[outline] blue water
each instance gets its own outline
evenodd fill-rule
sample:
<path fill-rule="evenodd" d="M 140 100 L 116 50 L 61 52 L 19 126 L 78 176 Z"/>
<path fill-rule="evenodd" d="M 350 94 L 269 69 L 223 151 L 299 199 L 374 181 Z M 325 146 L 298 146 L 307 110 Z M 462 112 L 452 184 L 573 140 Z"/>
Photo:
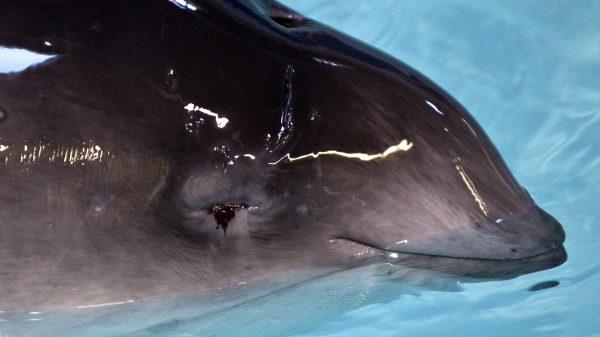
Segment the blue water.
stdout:
<path fill-rule="evenodd" d="M 401 295 L 387 303 L 367 305 L 331 318 L 300 336 L 600 336 L 600 227 L 600 1 L 528 0 L 481 1 L 477 0 L 413 0 L 283 0 L 285 4 L 304 14 L 369 43 L 399 58 L 433 79 L 466 106 L 491 137 L 516 177 L 531 193 L 539 204 L 562 223 L 567 234 L 566 247 L 570 259 L 560 267 L 506 281 L 462 285 L 461 292 L 422 291 L 412 295 Z M 560 286 L 535 292 L 526 291 L 531 285 L 548 280 L 559 280 Z"/>

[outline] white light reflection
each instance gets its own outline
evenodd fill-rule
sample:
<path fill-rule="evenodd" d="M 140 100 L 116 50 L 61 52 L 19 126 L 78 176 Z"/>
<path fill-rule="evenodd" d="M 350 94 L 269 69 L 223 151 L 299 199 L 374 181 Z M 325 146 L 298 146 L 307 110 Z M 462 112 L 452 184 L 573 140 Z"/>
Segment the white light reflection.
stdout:
<path fill-rule="evenodd" d="M 76 306 L 77 310 L 78 309 L 97 308 L 102 307 L 110 306 L 127 304 L 136 302 L 133 299 L 129 300 L 116 302 L 102 303 L 98 304 L 82 305 Z"/>
<path fill-rule="evenodd" d="M 243 154 L 242 157 L 244 157 L 248 158 L 252 160 L 254 160 L 257 158 L 254 155 L 250 154 Z M 236 159 L 240 158 L 240 155 L 235 155 L 234 158 Z"/>
<path fill-rule="evenodd" d="M 198 10 L 198 6 L 194 3 L 192 1 L 182 0 L 169 0 L 169 2 L 173 3 L 173 4 L 182 9 L 187 9 L 192 11 L 196 11 Z"/>
<path fill-rule="evenodd" d="M 341 64 L 328 60 L 315 57 L 313 57 L 313 60 L 319 63 L 335 67 L 338 67 L 347 68 L 347 66 Z"/>
<path fill-rule="evenodd" d="M 463 118 L 462 119 L 462 120 L 467 126 L 469 128 L 473 135 L 477 137 L 477 134 L 470 124 Z"/>
<path fill-rule="evenodd" d="M 9 48 L 0 46 L 0 74 L 18 73 L 28 68 L 42 63 L 57 57 L 57 55 L 47 54 L 42 54 L 24 49 L 14 48 Z"/>
<path fill-rule="evenodd" d="M 399 254 L 394 252 L 393 253 L 389 253 L 389 257 L 394 258 L 398 258 L 399 256 Z"/>
<path fill-rule="evenodd" d="M 425 100 L 427 101 L 425 101 L 427 105 L 428 105 L 435 110 L 438 114 L 443 115 L 445 114 L 439 110 L 432 102 Z"/>
<path fill-rule="evenodd" d="M 188 105 L 184 107 L 188 112 L 197 111 L 199 111 L 207 115 L 214 117 L 216 121 L 217 126 L 220 128 L 224 128 L 227 124 L 229 121 L 227 118 L 223 117 L 219 117 L 219 115 L 207 109 L 197 106 L 192 103 L 189 103 Z"/>
<path fill-rule="evenodd" d="M 285 160 L 288 162 L 292 162 L 309 158 L 317 159 L 320 156 L 336 156 L 353 159 L 357 159 L 361 161 L 370 161 L 378 159 L 384 158 L 392 154 L 399 152 L 405 152 L 411 149 L 413 145 L 412 143 L 405 139 L 403 139 L 399 144 L 391 146 L 381 153 L 374 154 L 356 153 L 348 153 L 332 150 L 315 153 L 311 153 L 297 157 L 292 157 L 289 153 L 275 162 L 269 163 L 271 165 L 275 165 Z"/>

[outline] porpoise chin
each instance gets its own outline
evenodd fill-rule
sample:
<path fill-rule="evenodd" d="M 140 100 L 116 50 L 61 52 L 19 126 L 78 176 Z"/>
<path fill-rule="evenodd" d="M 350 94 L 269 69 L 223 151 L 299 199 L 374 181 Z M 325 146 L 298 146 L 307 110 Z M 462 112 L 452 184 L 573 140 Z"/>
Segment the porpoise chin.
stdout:
<path fill-rule="evenodd" d="M 561 265 L 566 259 L 565 234 L 558 221 L 539 207 L 513 176 L 486 134 L 463 106 L 425 76 L 391 56 L 269 0 L 105 0 L 31 0 L 0 3 L 0 125 L 0 311 L 50 310 L 55 311 L 134 302 L 184 294 L 208 294 L 214 291 L 283 280 L 286 285 L 338 271 L 362 270 L 369 266 L 389 266 L 397 275 L 403 270 L 420 270 L 476 280 L 508 278 Z M 11 61 L 18 53 L 20 62 L 11 69 Z"/>

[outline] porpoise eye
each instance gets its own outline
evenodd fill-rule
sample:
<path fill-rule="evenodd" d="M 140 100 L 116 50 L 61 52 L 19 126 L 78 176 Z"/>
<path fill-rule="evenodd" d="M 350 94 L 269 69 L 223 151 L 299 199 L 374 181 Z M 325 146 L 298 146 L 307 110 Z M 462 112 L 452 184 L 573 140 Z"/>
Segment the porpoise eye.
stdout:
<path fill-rule="evenodd" d="M 217 224 L 216 229 L 222 228 L 225 236 L 229 221 L 231 221 L 235 217 L 235 213 L 237 210 L 244 209 L 248 208 L 248 205 L 243 203 L 238 204 L 232 203 L 219 203 L 212 206 L 207 209 L 208 213 L 213 215 Z"/>

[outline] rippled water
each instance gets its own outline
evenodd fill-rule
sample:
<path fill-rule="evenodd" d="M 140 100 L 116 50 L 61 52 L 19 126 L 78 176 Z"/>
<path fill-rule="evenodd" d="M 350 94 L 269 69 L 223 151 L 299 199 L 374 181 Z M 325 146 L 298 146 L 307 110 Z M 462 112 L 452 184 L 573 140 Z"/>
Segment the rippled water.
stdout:
<path fill-rule="evenodd" d="M 562 223 L 567 234 L 566 247 L 570 259 L 560 267 L 506 281 L 463 285 L 460 292 L 421 291 L 416 295 L 404 295 L 384 304 L 370 304 L 333 318 L 301 336 L 600 336 L 600 260 L 600 223 L 600 10 L 600 2 L 555 0 L 507 1 L 428 0 L 416 1 L 392 0 L 284 0 L 286 4 L 304 14 L 365 41 L 399 58 L 433 79 L 466 106 L 491 137 L 519 181 L 527 187 L 538 203 Z M 526 291 L 531 285 L 549 280 L 561 282 L 558 286 L 534 292 Z"/>

